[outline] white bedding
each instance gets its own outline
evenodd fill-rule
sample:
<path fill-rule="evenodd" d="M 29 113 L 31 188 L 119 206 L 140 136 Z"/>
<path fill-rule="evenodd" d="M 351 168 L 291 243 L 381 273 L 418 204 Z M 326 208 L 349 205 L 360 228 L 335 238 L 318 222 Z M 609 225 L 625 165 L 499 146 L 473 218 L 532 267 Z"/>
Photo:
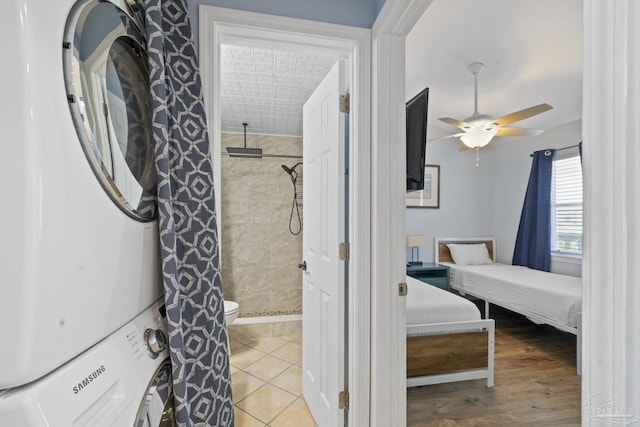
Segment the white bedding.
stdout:
<path fill-rule="evenodd" d="M 459 296 L 418 280 L 407 275 L 406 280 L 408 287 L 408 291 L 406 301 L 406 322 L 407 326 L 416 325 L 477 320 L 481 319 L 481 314 L 477 307 L 471 302 Z"/>
<path fill-rule="evenodd" d="M 573 328 L 578 326 L 578 319 L 581 309 L 582 287 L 580 278 L 544 272 L 523 267 L 503 264 L 472 265 L 462 266 L 451 263 L 440 263 L 448 266 L 452 272 L 451 287 L 463 293 L 468 292 L 498 305 L 518 311 L 532 313 Z"/>

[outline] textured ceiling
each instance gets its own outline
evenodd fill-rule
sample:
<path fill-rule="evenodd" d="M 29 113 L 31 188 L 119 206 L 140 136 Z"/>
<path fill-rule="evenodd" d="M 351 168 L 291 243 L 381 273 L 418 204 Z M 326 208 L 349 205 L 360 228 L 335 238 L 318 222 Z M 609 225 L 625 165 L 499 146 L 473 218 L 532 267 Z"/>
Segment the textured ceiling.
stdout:
<path fill-rule="evenodd" d="M 479 91 L 479 112 L 497 117 L 541 103 L 551 104 L 554 109 L 512 125 L 517 126 L 550 129 L 581 118 L 582 90 L 582 0 L 434 0 L 407 38 L 406 64 L 407 68 L 406 100 L 429 86 L 428 139 L 454 133 L 458 130 L 436 119 L 443 117 L 464 119 L 473 113 L 474 79 L 468 68 L 471 63 L 481 62 L 486 65 L 478 77 Z M 434 144 L 450 143 L 455 139 L 448 139 Z M 498 137 L 498 141 L 517 138 Z"/>
<path fill-rule="evenodd" d="M 302 106 L 336 61 L 336 58 L 238 46 L 222 45 L 221 52 L 221 107 L 223 132 L 243 132 L 243 122 L 248 123 L 247 133 L 302 136 Z"/>

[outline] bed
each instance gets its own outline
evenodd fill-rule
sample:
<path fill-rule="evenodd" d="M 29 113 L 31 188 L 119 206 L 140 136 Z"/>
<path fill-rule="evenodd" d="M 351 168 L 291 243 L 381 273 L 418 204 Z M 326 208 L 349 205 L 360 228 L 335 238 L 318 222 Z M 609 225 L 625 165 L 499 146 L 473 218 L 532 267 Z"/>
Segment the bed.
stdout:
<path fill-rule="evenodd" d="M 577 366 L 580 373 L 580 356 L 581 340 L 580 331 L 582 292 L 581 278 L 539 271 L 520 266 L 496 263 L 496 238 L 435 238 L 435 263 L 449 266 L 450 276 L 450 287 L 462 295 L 478 298 L 485 301 L 485 317 L 489 316 L 489 305 L 494 304 L 525 316 L 530 320 L 539 324 L 548 324 L 560 330 L 577 335 Z M 473 265 L 464 265 L 474 256 L 470 255 L 472 247 L 479 250 L 486 249 L 487 262 L 475 260 Z M 452 254 L 451 250 L 458 251 L 464 247 L 462 264 L 453 262 L 455 258 L 460 258 L 460 253 Z"/>
<path fill-rule="evenodd" d="M 481 319 L 480 311 L 473 303 L 459 296 L 407 276 L 407 308 L 406 312 L 407 328 L 407 386 L 410 387 L 476 379 L 486 379 L 486 387 L 492 387 L 494 379 L 494 354 L 495 328 L 493 319 Z"/>

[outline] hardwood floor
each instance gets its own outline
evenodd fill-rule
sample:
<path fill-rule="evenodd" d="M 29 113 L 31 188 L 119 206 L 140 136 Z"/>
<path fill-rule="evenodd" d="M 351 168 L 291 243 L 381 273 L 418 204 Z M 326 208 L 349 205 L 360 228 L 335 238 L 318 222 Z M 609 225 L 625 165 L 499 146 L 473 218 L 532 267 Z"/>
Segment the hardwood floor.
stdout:
<path fill-rule="evenodd" d="M 491 316 L 496 322 L 495 371 L 495 387 L 486 388 L 483 380 L 468 381 L 411 388 L 407 389 L 407 425 L 411 427 L 434 426 L 580 426 L 580 378 L 576 372 L 576 337 L 546 325 L 536 325 L 519 315 L 492 305 L 490 309 Z"/>

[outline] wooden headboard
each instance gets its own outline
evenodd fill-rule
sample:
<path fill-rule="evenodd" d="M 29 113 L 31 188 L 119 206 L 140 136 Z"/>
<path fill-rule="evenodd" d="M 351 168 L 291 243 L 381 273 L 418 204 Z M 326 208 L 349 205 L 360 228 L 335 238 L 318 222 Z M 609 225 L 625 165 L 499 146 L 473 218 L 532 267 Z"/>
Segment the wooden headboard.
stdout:
<path fill-rule="evenodd" d="M 473 244 L 484 243 L 487 247 L 490 258 L 495 262 L 496 260 L 496 237 L 483 237 L 461 238 L 438 238 L 438 237 L 433 240 L 435 240 L 434 255 L 435 259 L 435 263 L 444 262 L 453 262 L 449 249 L 447 246 L 448 243 L 463 244 Z"/>

